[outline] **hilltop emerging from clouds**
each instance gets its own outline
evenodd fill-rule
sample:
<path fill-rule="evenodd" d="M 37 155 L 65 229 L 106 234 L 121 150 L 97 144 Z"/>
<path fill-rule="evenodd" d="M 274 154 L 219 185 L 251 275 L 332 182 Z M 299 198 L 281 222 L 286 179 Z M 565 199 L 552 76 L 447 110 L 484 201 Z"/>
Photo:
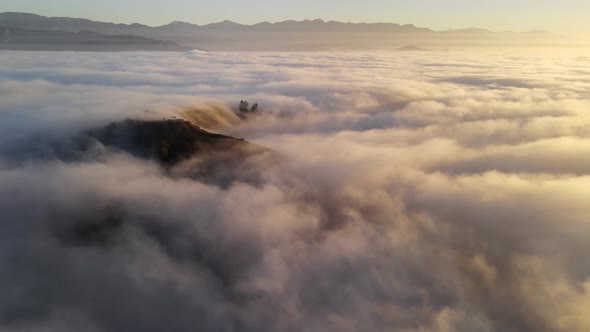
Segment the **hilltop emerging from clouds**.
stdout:
<path fill-rule="evenodd" d="M 326 22 L 322 20 L 288 21 L 274 23 L 264 22 L 252 25 L 244 25 L 229 21 L 200 25 L 177 21 L 166 25 L 154 27 L 136 23 L 130 24 L 119 24 L 93 21 L 85 19 L 61 17 L 48 17 L 24 13 L 0 13 L 0 27 L 6 27 L 26 30 L 67 32 L 71 33 L 92 32 L 105 35 L 128 35 L 176 43 L 180 47 L 213 51 L 267 51 L 271 50 L 290 51 L 363 50 L 371 49 L 380 50 L 393 50 L 410 45 L 418 45 L 432 47 L 503 46 L 559 46 L 576 44 L 575 42 L 545 31 L 513 32 L 495 32 L 475 28 L 459 30 L 437 31 L 409 24 L 403 25 L 392 23 L 347 23 L 332 21 Z M 6 46 L 9 40 L 0 37 L 0 46 Z M 168 50 L 174 47 L 167 45 Z"/>

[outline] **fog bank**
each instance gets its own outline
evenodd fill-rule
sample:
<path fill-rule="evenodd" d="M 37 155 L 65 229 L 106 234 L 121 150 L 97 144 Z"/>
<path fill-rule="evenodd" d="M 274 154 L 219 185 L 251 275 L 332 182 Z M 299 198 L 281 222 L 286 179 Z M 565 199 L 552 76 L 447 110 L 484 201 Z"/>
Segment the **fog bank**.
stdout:
<path fill-rule="evenodd" d="M 380 331 L 587 331 L 590 327 L 586 311 L 590 301 L 590 266 L 585 259 L 589 245 L 590 127 L 590 58 L 574 53 L 437 52 L 355 53 L 192 53 L 0 53 L 0 267 L 1 271 L 0 331 Z M 99 143 L 72 158 L 61 158 L 61 151 L 77 151 L 72 140 L 78 133 L 126 119 L 157 120 L 181 116 L 211 131 L 242 138 L 269 148 L 277 155 L 252 155 L 221 181 L 200 173 L 207 161 L 201 154 L 168 167 Z M 260 103 L 258 114 L 242 119 L 234 113 L 240 100 Z"/>

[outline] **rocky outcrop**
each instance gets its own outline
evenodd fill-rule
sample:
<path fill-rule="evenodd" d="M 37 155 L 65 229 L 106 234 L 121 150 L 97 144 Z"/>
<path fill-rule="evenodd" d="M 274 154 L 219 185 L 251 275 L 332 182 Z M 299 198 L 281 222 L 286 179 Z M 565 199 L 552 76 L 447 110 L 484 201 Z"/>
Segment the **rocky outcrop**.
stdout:
<path fill-rule="evenodd" d="M 209 132 L 185 120 L 178 119 L 156 121 L 128 120 L 109 124 L 105 127 L 88 131 L 87 135 L 104 145 L 108 147 L 124 151 L 141 158 L 157 160 L 164 164 L 175 164 L 183 160 L 197 156 L 205 157 L 221 153 L 229 153 L 238 157 L 267 150 L 262 147 L 237 138 Z"/>

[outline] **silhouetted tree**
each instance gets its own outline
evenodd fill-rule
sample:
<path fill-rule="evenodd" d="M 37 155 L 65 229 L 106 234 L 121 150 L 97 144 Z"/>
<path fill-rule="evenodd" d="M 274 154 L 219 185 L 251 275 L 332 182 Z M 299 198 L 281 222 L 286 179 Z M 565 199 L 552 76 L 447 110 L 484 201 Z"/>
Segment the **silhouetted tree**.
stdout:
<path fill-rule="evenodd" d="M 240 103 L 239 108 L 240 112 L 248 112 L 248 108 L 249 104 L 247 101 L 241 100 Z"/>
<path fill-rule="evenodd" d="M 258 103 L 254 103 L 250 109 L 249 108 L 249 104 L 247 101 L 241 100 L 239 106 L 239 111 L 242 113 L 246 113 L 255 112 L 258 108 Z"/>

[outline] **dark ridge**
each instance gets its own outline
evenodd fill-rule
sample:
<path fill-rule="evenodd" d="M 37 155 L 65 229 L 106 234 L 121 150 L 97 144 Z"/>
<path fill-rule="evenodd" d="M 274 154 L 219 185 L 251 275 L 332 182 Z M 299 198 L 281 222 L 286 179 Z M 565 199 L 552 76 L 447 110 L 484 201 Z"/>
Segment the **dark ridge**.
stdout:
<path fill-rule="evenodd" d="M 209 132 L 185 120 L 172 119 L 155 121 L 139 120 L 126 120 L 112 123 L 103 127 L 85 130 L 76 134 L 54 135 L 37 134 L 0 146 L 0 153 L 6 156 L 4 163 L 16 168 L 32 160 L 57 161 L 68 163 L 77 162 L 91 162 L 102 160 L 113 153 L 126 153 L 138 158 L 156 162 L 165 168 L 169 176 L 189 178 L 225 188 L 236 181 L 248 182 L 253 185 L 260 184 L 264 166 L 281 162 L 278 154 L 262 146 L 248 142 L 243 139 Z"/>
<path fill-rule="evenodd" d="M 245 152 L 261 152 L 267 149 L 237 138 L 208 132 L 185 120 L 176 119 L 174 120 L 146 121 L 138 120 L 127 120 L 120 122 L 112 123 L 105 127 L 88 131 L 88 135 L 108 147 L 113 147 L 141 158 L 158 160 L 164 164 L 175 164 L 183 160 L 196 156 L 205 156 L 228 151 L 238 154 Z"/>
<path fill-rule="evenodd" d="M 27 30 L 18 28 L 4 27 L 0 27 L 0 50 L 21 50 L 44 51 L 159 51 L 185 51 L 189 49 L 173 42 L 165 41 L 128 34 L 105 34 L 87 31 L 73 32 L 41 30 Z"/>

